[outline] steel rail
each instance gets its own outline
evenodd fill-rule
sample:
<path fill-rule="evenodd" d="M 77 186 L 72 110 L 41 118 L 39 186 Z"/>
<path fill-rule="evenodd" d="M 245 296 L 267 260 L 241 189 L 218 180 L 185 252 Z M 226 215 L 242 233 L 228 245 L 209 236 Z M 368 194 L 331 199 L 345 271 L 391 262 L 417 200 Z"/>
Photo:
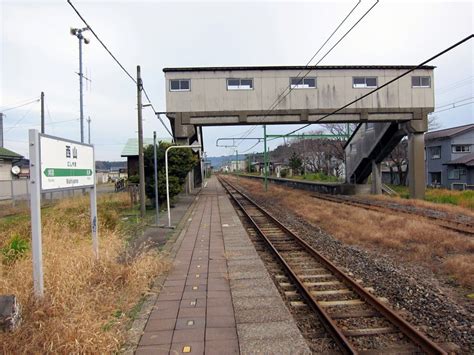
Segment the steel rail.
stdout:
<path fill-rule="evenodd" d="M 285 269 L 300 290 L 305 299 L 309 304 L 319 315 L 323 319 L 323 324 L 336 341 L 336 342 L 342 351 L 347 354 L 356 354 L 357 350 L 352 345 L 336 324 L 317 302 L 310 296 L 310 292 L 275 247 L 262 230 L 254 219 L 235 196 L 231 192 L 228 187 L 229 186 L 233 188 L 240 193 L 238 190 L 229 183 L 220 178 L 219 179 L 226 190 L 245 215 L 251 222 L 254 227 L 270 248 L 273 253 L 283 265 Z"/>
<path fill-rule="evenodd" d="M 338 276 L 343 282 L 368 304 L 374 308 L 394 325 L 406 336 L 427 353 L 432 354 L 448 354 L 442 348 L 430 340 L 392 310 L 386 306 L 354 280 L 343 272 L 334 264 L 328 259 L 322 255 L 311 246 L 269 213 L 252 199 L 229 182 L 220 177 L 219 179 L 223 185 L 245 214 L 252 222 L 258 231 L 272 248 L 289 271 L 298 281 L 307 293 L 308 296 L 321 312 L 320 313 L 329 326 L 337 328 L 337 326 L 327 313 L 320 307 L 310 294 L 306 287 L 302 285 L 299 279 L 263 232 L 258 226 L 254 219 L 250 216 L 240 202 L 228 189 L 226 184 L 232 188 L 286 233 L 297 241 L 300 245 L 334 274 Z M 357 353 L 344 335 L 339 331 L 335 332 L 331 331 L 331 333 L 336 334 L 341 333 L 342 337 L 337 338 L 338 343 L 344 341 L 348 343 L 344 348 L 352 353 Z"/>
<path fill-rule="evenodd" d="M 372 203 L 368 201 L 358 201 L 339 197 L 335 196 L 328 196 L 321 194 L 312 195 L 312 197 L 336 203 L 340 203 L 366 209 L 380 212 L 386 210 L 393 211 L 402 214 L 407 214 L 414 215 L 434 221 L 438 226 L 460 233 L 470 236 L 474 236 L 474 230 L 471 224 L 467 223 L 459 222 L 450 220 L 446 218 L 432 216 L 424 214 L 420 212 L 410 211 L 403 210 L 403 208 L 396 208 L 388 206 L 384 206 Z"/>

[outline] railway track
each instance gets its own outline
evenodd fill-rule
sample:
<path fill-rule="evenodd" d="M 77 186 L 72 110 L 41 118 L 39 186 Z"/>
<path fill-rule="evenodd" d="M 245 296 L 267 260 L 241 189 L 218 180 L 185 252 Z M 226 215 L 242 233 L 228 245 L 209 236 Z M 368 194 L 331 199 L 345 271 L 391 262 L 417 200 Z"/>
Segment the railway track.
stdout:
<path fill-rule="evenodd" d="M 229 182 L 219 177 L 221 183 L 274 255 L 283 266 L 290 281 L 302 296 L 306 305 L 315 312 L 342 352 L 350 354 L 411 354 L 416 353 L 447 354 L 444 350 L 421 333 L 385 305 L 383 301 L 374 296 L 369 288 L 364 288 L 359 281 L 354 279 L 337 267 L 246 195 Z"/>
<path fill-rule="evenodd" d="M 407 214 L 419 216 L 427 219 L 446 229 L 470 236 L 474 236 L 474 225 L 471 223 L 458 221 L 437 216 L 430 215 L 412 209 L 408 210 L 403 209 L 403 207 L 395 207 L 383 205 L 370 201 L 365 201 L 331 195 L 313 194 L 312 197 L 336 203 L 340 203 L 365 209 L 382 212 L 392 211 L 401 214 Z"/>

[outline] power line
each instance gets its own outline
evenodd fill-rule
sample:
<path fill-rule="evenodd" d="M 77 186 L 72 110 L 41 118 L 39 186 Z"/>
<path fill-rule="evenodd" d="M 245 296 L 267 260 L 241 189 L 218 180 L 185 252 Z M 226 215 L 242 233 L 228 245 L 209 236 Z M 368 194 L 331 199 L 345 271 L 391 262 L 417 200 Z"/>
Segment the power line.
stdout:
<path fill-rule="evenodd" d="M 5 133 L 7 133 L 16 127 L 30 112 L 32 108 L 31 106 L 28 111 L 18 120 L 15 124 L 5 131 Z"/>
<path fill-rule="evenodd" d="M 249 151 L 255 147 L 259 144 L 263 142 L 259 140 L 260 141 L 258 141 L 253 145 L 249 148 L 245 150 L 242 152 L 241 153 L 241 154 L 245 153 Z"/>
<path fill-rule="evenodd" d="M 474 103 L 474 101 L 466 103 L 459 105 L 455 106 L 440 110 L 436 111 L 435 111 L 429 114 L 433 114 L 442 112 L 454 109 L 460 107 L 472 104 Z"/>
<path fill-rule="evenodd" d="M 379 2 L 379 0 L 377 0 L 349 29 L 326 53 L 323 57 L 319 59 L 313 67 L 309 69 L 306 73 L 301 79 L 301 82 L 312 70 L 316 69 L 316 66 L 337 46 L 368 14 Z M 268 116 L 278 105 L 279 103 L 293 91 L 294 87 L 292 87 L 290 83 L 286 89 L 282 92 L 272 104 L 265 114 L 264 113 L 264 118 Z M 310 63 L 316 56 L 342 25 L 357 7 L 360 3 L 360 0 L 350 11 L 329 37 L 313 56 L 310 60 L 306 65 L 306 68 L 308 68 Z M 284 92 L 289 89 L 287 93 Z M 300 71 L 299 76 L 302 71 Z M 283 92 L 285 94 L 282 96 Z"/>
<path fill-rule="evenodd" d="M 10 107 L 6 109 L 3 109 L 0 111 L 4 112 L 15 109 L 23 107 L 31 104 L 37 102 L 38 102 L 41 100 L 38 98 L 35 99 L 30 101 L 13 107 Z"/>
<path fill-rule="evenodd" d="M 469 81 L 467 82 L 472 81 L 473 75 L 466 77 L 462 79 L 451 83 L 443 86 L 438 89 L 440 91 L 444 91 L 447 89 L 449 89 L 454 86 L 460 85 L 460 84 L 464 85 L 467 84 L 463 82 Z"/>
<path fill-rule="evenodd" d="M 32 126 L 36 127 L 41 125 L 39 124 L 29 124 L 25 125 L 19 125 L 5 126 L 5 128 L 11 128 L 9 129 L 17 128 L 32 127 Z M 61 121 L 57 121 L 49 123 L 48 126 L 48 127 L 53 125 L 65 123 L 70 122 L 77 121 L 80 119 L 78 118 L 74 119 L 70 119 Z"/>
<path fill-rule="evenodd" d="M 330 40 L 338 30 L 345 22 L 357 7 L 360 5 L 361 1 L 359 0 L 357 3 L 339 24 L 336 28 L 314 54 L 306 64 L 304 69 L 301 70 L 295 78 L 299 78 L 300 74 L 306 69 L 307 69 L 309 65 L 313 60 Z M 286 91 L 288 89 L 292 90 L 291 86 L 291 82 L 286 89 L 280 94 L 270 106 L 270 111 L 275 103 L 275 102 L 279 100 L 280 98 Z M 300 80 L 302 81 L 307 75 L 307 74 Z M 278 101 L 277 104 L 279 103 Z"/>
<path fill-rule="evenodd" d="M 136 85 L 138 83 L 137 82 L 135 78 L 128 72 L 120 62 L 107 47 L 102 41 L 91 27 L 75 7 L 70 0 L 67 0 L 70 6 L 71 6 L 78 16 L 84 23 L 98 41 L 114 60 L 126 74 Z"/>
<path fill-rule="evenodd" d="M 71 0 L 66 0 L 79 17 L 98 41 L 114 60 L 129 78 L 137 85 L 137 81 L 125 68 L 104 43 L 98 36 L 96 33 L 79 12 L 72 3 Z M 156 114 L 157 110 L 155 110 L 143 84 L 143 80 L 141 83 L 141 88 L 148 102 L 154 111 L 157 116 L 159 120 L 172 138 L 173 135 L 168 128 L 164 123 L 159 114 Z"/>
<path fill-rule="evenodd" d="M 310 68 L 302 78 L 301 80 L 303 80 L 312 70 L 317 69 L 316 67 L 326 56 L 330 54 L 335 47 L 357 26 L 369 13 L 379 2 L 379 0 L 377 0 L 359 19 L 353 26 L 351 26 L 349 30 L 328 50 L 324 56 L 317 61 L 313 68 Z M 279 99 L 273 106 L 269 111 L 273 111 L 280 102 L 294 90 L 294 87 L 291 87 L 291 83 L 290 82 L 289 88 L 289 92 Z M 266 117 L 269 114 L 265 114 Z"/>
<path fill-rule="evenodd" d="M 307 127 L 335 114 L 361 100 L 369 96 L 387 86 L 405 76 L 417 69 L 423 66 L 429 62 L 439 57 L 455 48 L 473 38 L 474 37 L 473 33 L 458 42 L 438 53 L 416 66 L 391 80 L 377 88 L 348 103 L 341 107 L 328 114 L 327 114 L 313 122 L 305 125 L 284 135 L 287 136 Z"/>
<path fill-rule="evenodd" d="M 472 97 L 466 98 L 459 100 L 456 101 L 451 103 L 442 105 L 435 108 L 435 110 L 437 110 L 444 107 L 454 105 L 458 103 L 473 99 L 474 97 L 474 96 Z"/>

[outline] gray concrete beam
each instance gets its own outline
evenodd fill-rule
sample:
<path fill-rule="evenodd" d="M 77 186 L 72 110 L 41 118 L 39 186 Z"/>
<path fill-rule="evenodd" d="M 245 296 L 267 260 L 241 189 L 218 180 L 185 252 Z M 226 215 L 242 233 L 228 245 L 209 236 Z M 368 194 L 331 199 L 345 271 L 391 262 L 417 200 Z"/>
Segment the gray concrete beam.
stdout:
<path fill-rule="evenodd" d="M 409 190 L 411 198 L 422 199 L 425 197 L 425 173 L 424 150 L 424 133 L 410 133 L 408 136 L 408 162 L 409 160 L 408 172 Z"/>
<path fill-rule="evenodd" d="M 381 168 L 381 164 L 376 162 L 375 160 L 372 160 L 372 166 L 371 187 L 371 193 L 374 194 L 382 194 L 382 183 Z"/>

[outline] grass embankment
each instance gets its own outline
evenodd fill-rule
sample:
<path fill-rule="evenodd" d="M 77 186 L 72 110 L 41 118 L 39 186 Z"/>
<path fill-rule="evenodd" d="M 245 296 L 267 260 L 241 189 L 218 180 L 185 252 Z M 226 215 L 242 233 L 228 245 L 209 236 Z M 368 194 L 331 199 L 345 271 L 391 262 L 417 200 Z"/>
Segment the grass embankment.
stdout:
<path fill-rule="evenodd" d="M 299 175 L 293 175 L 290 179 L 302 180 L 320 182 L 340 182 L 340 181 L 337 177 L 324 174 L 325 173 L 307 173 L 309 174 Z"/>
<path fill-rule="evenodd" d="M 382 251 L 392 253 L 400 262 L 412 262 L 416 265 L 421 264 L 444 276 L 449 278 L 467 288 L 474 288 L 474 240 L 454 232 L 448 231 L 420 217 L 375 212 L 341 204 L 312 198 L 307 192 L 270 184 L 266 194 L 263 190 L 260 182 L 247 179 L 233 180 L 244 187 L 254 196 L 265 198 L 270 205 L 277 206 L 282 210 L 288 210 L 302 217 L 310 223 L 321 228 L 342 242 L 378 252 Z"/>
<path fill-rule="evenodd" d="M 62 200 L 53 206 L 43 210 L 43 255 L 45 290 L 45 299 L 37 303 L 32 295 L 32 266 L 30 242 L 31 236 L 29 216 L 27 212 L 0 219 L 0 258 L 2 258 L 0 284 L 0 294 L 16 294 L 22 307 L 22 325 L 13 333 L 0 333 L 0 353 L 116 353 L 125 340 L 126 330 L 138 309 L 137 305 L 148 290 L 153 279 L 168 267 L 168 262 L 155 251 L 140 255 L 132 260 L 120 263 L 120 258 L 126 247 L 121 226 L 122 214 L 127 210 L 129 203 L 126 194 L 110 194 L 98 198 L 100 261 L 95 261 L 92 254 L 89 214 L 89 197 Z"/>
<path fill-rule="evenodd" d="M 435 189 L 427 188 L 425 198 L 426 201 L 441 204 L 449 204 L 458 206 L 474 210 L 474 191 L 470 190 L 460 191 L 444 189 Z M 409 191 L 407 186 L 388 185 L 398 193 L 401 198 L 409 199 Z"/>

